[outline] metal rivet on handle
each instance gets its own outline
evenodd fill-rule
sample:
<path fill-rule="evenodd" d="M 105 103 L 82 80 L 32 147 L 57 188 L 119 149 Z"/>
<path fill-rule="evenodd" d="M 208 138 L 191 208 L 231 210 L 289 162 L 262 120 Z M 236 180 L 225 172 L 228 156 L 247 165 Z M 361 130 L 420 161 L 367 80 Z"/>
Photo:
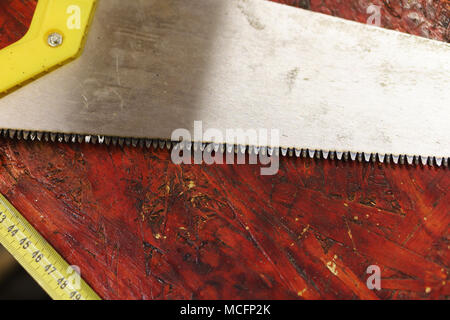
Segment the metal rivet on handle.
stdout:
<path fill-rule="evenodd" d="M 48 35 L 47 42 L 49 46 L 54 47 L 59 47 L 63 42 L 63 37 L 60 33 L 54 32 Z"/>

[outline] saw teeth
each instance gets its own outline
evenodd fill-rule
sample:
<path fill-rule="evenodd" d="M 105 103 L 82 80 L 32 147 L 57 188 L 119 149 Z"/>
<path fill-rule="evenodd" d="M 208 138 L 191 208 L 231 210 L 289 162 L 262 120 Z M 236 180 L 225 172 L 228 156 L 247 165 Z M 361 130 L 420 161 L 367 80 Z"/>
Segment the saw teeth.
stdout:
<path fill-rule="evenodd" d="M 397 155 L 392 155 L 392 159 L 394 163 L 394 164 L 398 164 L 399 160 L 399 156 Z"/>
<path fill-rule="evenodd" d="M 288 155 L 289 157 L 293 157 L 294 155 L 294 150 L 290 148 L 289 150 L 288 148 Z"/>
<path fill-rule="evenodd" d="M 406 156 L 404 155 L 400 155 L 399 162 L 402 166 L 403 165 L 406 163 Z"/>
<path fill-rule="evenodd" d="M 344 161 L 348 161 L 351 156 L 349 152 L 344 152 L 343 157 Z"/>
<path fill-rule="evenodd" d="M 303 158 L 307 158 L 308 156 L 308 154 L 307 149 L 301 149 L 301 157 Z"/>
<path fill-rule="evenodd" d="M 334 161 L 336 157 L 336 153 L 337 152 L 333 151 L 331 152 L 330 153 L 330 160 Z"/>
<path fill-rule="evenodd" d="M 420 159 L 423 166 L 426 166 L 427 162 L 427 157 L 421 156 L 420 155 Z"/>
<path fill-rule="evenodd" d="M 85 143 L 113 145 L 139 147 L 143 148 L 166 149 L 176 149 L 201 151 L 214 152 L 242 154 L 248 153 L 249 154 L 274 156 L 293 157 L 308 159 L 315 159 L 353 161 L 357 161 L 361 163 L 391 163 L 403 165 L 417 165 L 447 168 L 449 164 L 449 158 L 405 155 L 390 155 L 375 153 L 330 151 L 279 147 L 263 147 L 259 146 L 235 145 L 212 143 L 193 142 L 188 141 L 174 142 L 166 140 L 157 139 L 123 138 L 95 135 L 85 135 L 44 132 L 8 129 L 0 129 L 0 135 L 7 138 L 21 140 L 41 141 L 65 143 Z"/>
<path fill-rule="evenodd" d="M 361 163 L 364 161 L 364 154 L 362 153 L 357 153 L 357 160 L 360 164 Z"/>
<path fill-rule="evenodd" d="M 412 156 L 407 155 L 406 157 L 407 159 L 407 163 L 410 165 L 412 165 L 414 161 L 414 157 Z"/>
<path fill-rule="evenodd" d="M 261 147 L 259 151 L 259 154 L 263 156 L 266 156 L 267 154 L 267 147 Z"/>

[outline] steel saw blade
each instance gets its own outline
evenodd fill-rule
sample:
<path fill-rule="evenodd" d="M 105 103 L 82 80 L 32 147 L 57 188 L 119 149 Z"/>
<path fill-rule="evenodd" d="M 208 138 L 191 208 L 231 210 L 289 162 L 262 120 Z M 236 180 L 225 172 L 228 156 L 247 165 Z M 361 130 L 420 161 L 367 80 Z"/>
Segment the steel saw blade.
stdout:
<path fill-rule="evenodd" d="M 423 159 L 434 157 L 445 164 L 450 154 L 450 44 L 439 42 L 365 25 L 262 0 L 158 0 L 136 1 L 107 0 L 99 2 L 84 51 L 78 59 L 32 82 L 0 99 L 0 128 L 9 129 L 8 133 L 24 132 L 33 136 L 42 132 L 63 137 L 87 136 L 170 140 L 177 128 L 194 133 L 194 121 L 201 121 L 203 130 L 213 129 L 224 134 L 214 138 L 216 144 L 234 143 L 225 134 L 228 129 L 257 130 L 261 128 L 280 131 L 279 141 L 273 146 L 285 150 L 322 152 L 337 151 L 337 156 L 352 150 L 351 155 L 406 155 Z M 201 135 L 199 142 L 210 142 Z"/>

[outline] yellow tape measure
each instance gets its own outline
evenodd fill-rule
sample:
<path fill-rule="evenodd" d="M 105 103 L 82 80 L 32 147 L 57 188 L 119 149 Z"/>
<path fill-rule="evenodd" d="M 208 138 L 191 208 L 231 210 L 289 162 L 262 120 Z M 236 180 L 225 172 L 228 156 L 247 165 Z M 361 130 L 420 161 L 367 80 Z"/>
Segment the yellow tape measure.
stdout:
<path fill-rule="evenodd" d="M 55 250 L 26 220 L 0 193 L 0 242 L 10 253 L 53 299 L 60 300 L 99 300 L 100 298 L 87 284 L 80 276 L 77 267 L 69 265 Z"/>

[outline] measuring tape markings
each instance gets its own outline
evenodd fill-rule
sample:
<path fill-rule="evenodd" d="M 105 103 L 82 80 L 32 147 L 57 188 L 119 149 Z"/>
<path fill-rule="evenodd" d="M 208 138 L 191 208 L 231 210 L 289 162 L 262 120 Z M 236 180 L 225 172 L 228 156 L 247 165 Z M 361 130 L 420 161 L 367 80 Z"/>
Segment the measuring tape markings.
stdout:
<path fill-rule="evenodd" d="M 99 297 L 78 274 L 53 248 L 24 218 L 0 193 L 0 242 L 17 260 L 50 296 L 54 299 L 89 300 L 95 300 L 100 299 Z"/>

